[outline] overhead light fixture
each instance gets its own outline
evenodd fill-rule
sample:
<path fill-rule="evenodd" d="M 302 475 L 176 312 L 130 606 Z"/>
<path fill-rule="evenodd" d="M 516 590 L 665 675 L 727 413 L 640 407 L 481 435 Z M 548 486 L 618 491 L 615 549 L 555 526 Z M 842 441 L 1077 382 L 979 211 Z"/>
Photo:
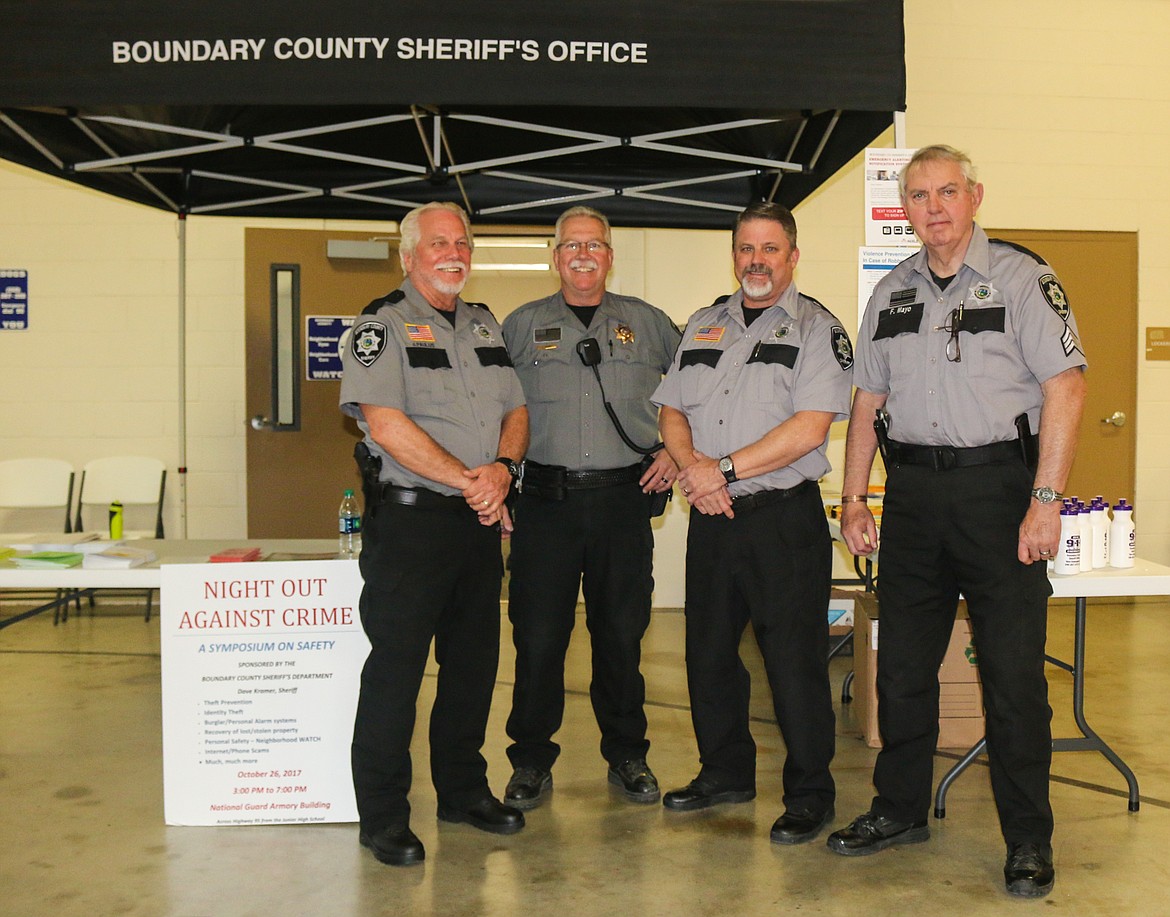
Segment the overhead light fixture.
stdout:
<path fill-rule="evenodd" d="M 390 246 L 388 241 L 382 240 L 358 240 L 328 239 L 327 244 L 327 257 L 333 259 L 372 260 L 387 260 L 390 256 Z"/>
<path fill-rule="evenodd" d="M 552 240 L 536 237 L 479 237 L 474 240 L 476 248 L 504 248 L 527 249 L 549 249 Z"/>
<path fill-rule="evenodd" d="M 473 268 L 476 272 L 489 271 L 513 271 L 536 272 L 546 272 L 552 269 L 548 264 L 540 263 L 507 263 L 485 262 L 473 262 Z"/>

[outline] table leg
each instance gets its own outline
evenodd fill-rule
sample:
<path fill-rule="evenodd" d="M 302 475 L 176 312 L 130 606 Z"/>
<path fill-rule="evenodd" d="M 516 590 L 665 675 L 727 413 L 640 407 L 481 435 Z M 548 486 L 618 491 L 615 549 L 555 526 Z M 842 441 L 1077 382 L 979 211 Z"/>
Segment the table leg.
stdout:
<path fill-rule="evenodd" d="M 0 621 L 0 630 L 21 621 L 45 612 L 62 607 L 66 607 L 81 596 L 92 595 L 93 589 L 86 589 L 82 590 L 61 590 L 55 599 L 49 602 Z"/>
<path fill-rule="evenodd" d="M 1125 778 L 1129 789 L 1128 809 L 1132 812 L 1140 811 L 1140 798 L 1137 780 L 1133 772 L 1114 750 L 1099 737 L 1087 723 L 1084 712 L 1084 686 L 1087 600 L 1084 596 L 1075 599 L 1074 662 L 1072 666 L 1047 656 L 1047 661 L 1073 674 L 1073 709 L 1074 719 L 1082 737 L 1052 739 L 1052 752 L 1092 750 L 1100 752 Z M 945 818 L 945 798 L 950 785 L 986 748 L 986 738 L 976 743 L 944 776 L 936 789 L 934 813 L 937 819 Z"/>

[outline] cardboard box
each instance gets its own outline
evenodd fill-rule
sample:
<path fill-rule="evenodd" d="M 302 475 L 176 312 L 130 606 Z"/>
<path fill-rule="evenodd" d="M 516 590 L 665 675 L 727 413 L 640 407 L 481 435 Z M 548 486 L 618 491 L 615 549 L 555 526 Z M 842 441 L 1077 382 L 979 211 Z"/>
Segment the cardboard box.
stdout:
<path fill-rule="evenodd" d="M 847 635 L 853 629 L 855 617 L 855 597 L 858 591 L 836 588 L 832 588 L 828 609 L 829 632 L 831 637 L 841 637 Z"/>
<path fill-rule="evenodd" d="M 982 690 L 965 602 L 960 602 L 954 629 L 940 671 L 940 710 L 938 747 L 967 749 L 984 736 L 984 724 Z M 876 595 L 869 593 L 856 593 L 854 613 L 854 662 L 853 705 L 859 719 L 865 741 L 871 747 L 880 748 L 882 743 L 878 726 L 876 684 L 877 652 L 880 630 L 880 620 Z"/>

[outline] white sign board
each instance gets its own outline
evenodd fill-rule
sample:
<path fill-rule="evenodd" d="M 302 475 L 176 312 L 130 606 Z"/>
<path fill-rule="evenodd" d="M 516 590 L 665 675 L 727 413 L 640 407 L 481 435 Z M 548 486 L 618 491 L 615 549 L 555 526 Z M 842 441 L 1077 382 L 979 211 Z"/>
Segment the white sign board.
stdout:
<path fill-rule="evenodd" d="M 161 630 L 165 823 L 172 825 L 237 825 L 348 822 L 357 820 L 350 765 L 350 748 L 361 670 L 370 649 L 357 613 L 362 582 L 356 561 L 319 561 L 163 565 L 161 580 Z"/>
<path fill-rule="evenodd" d="M 867 148 L 865 160 L 865 207 L 866 245 L 873 246 L 906 245 L 916 247 L 919 243 L 902 207 L 898 184 L 899 173 L 913 155 L 915 149 Z"/>

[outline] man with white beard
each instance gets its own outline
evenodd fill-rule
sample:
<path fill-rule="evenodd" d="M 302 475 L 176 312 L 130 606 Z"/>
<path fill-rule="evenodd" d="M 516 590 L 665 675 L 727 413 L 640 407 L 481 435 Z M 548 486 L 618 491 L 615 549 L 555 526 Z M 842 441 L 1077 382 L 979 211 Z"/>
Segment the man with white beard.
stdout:
<path fill-rule="evenodd" d="M 734 267 L 742 289 L 693 315 L 672 367 L 650 400 L 659 405 L 662 439 L 680 469 L 678 483 L 691 506 L 686 563 L 686 659 L 689 695 L 701 766 L 698 776 L 683 788 L 664 794 L 666 808 L 682 812 L 753 799 L 756 785 L 756 748 L 749 726 L 750 678 L 739 656 L 740 640 L 748 621 L 752 623 L 771 687 L 775 714 L 788 753 L 783 767 L 784 811 L 771 828 L 771 841 L 782 845 L 810 842 L 834 814 L 835 787 L 829 768 L 834 752 L 834 718 L 827 666 L 831 546 L 817 479 L 830 470 L 826 452 L 830 424 L 848 416 L 853 359 L 850 341 L 840 323 L 819 302 L 798 292 L 792 277 L 799 258 L 793 214 L 777 203 L 756 203 L 739 214 L 733 234 Z"/>
<path fill-rule="evenodd" d="M 645 688 L 640 669 L 640 642 L 650 621 L 653 538 L 650 525 L 651 499 L 671 489 L 677 469 L 657 440 L 657 410 L 648 399 L 672 360 L 680 332 L 667 315 L 644 301 L 605 289 L 613 257 L 610 227 L 605 215 L 588 207 L 572 207 L 558 218 L 553 262 L 561 278 L 560 292 L 525 305 L 506 317 L 502 331 L 531 411 L 532 439 L 515 508 L 516 531 L 512 539 L 509 612 L 516 652 L 513 706 L 507 725 L 513 771 L 504 802 L 527 810 L 539 805 L 552 787 L 551 770 L 561 748 L 553 741 L 564 714 L 564 661 L 574 623 L 578 591 L 583 588 L 594 665 L 590 696 L 601 734 L 600 752 L 608 764 L 607 781 L 625 800 L 650 804 L 661 798 L 657 782 L 647 763 Z M 608 398 L 626 434 L 623 438 L 604 408 Z M 579 349 L 584 346 L 594 366 L 587 365 Z M 655 453 L 646 458 L 629 443 Z"/>
<path fill-rule="evenodd" d="M 358 610 L 372 649 L 362 672 L 351 754 L 361 842 L 383 863 L 404 866 L 424 860 L 424 846 L 410 829 L 411 741 L 419 690 L 433 639 L 439 668 L 430 724 L 431 773 L 438 798 L 438 819 L 507 835 L 524 828 L 524 814 L 499 802 L 490 792 L 481 752 L 498 664 L 502 532 L 512 528 L 504 502 L 527 445 L 528 424 L 523 395 L 496 322 L 486 308 L 458 298 L 469 274 L 473 241 L 466 215 L 456 204 L 432 203 L 412 210 L 401 222 L 400 257 L 406 276 L 400 288 L 365 307 L 342 353 L 341 411 L 355 418 L 365 437 L 355 450 L 364 479 L 363 547 L 359 561 L 364 583 Z"/>

